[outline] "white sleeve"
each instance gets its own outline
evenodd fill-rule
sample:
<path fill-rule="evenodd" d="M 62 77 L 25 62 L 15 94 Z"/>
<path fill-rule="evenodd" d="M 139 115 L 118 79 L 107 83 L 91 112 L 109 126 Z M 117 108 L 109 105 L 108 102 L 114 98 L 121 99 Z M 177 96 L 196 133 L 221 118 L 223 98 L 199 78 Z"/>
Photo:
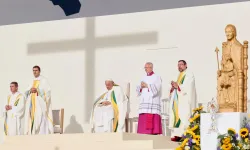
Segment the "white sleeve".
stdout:
<path fill-rule="evenodd" d="M 158 95 L 159 95 L 161 91 L 161 87 L 162 81 L 160 77 L 157 77 L 157 79 L 155 83 L 151 84 L 148 85 L 149 92 L 152 94 L 150 95 L 154 97 Z"/>
<path fill-rule="evenodd" d="M 141 86 L 137 86 L 136 88 L 137 96 L 140 96 L 141 94 Z"/>
<path fill-rule="evenodd" d="M 20 117 L 24 114 L 25 102 L 25 97 L 23 96 L 21 96 L 18 102 L 17 106 L 13 106 L 13 109 L 15 109 L 15 115 L 16 117 Z"/>
<path fill-rule="evenodd" d="M 118 101 L 118 105 L 119 115 L 118 130 L 116 131 L 120 132 L 124 132 L 123 131 L 125 128 L 125 119 L 127 114 L 128 108 L 127 109 L 128 99 L 126 95 L 123 91 L 122 88 L 118 88 L 121 90 L 119 90 L 119 94 L 117 95 Z"/>
<path fill-rule="evenodd" d="M 6 100 L 6 96 L 4 99 L 5 99 L 4 104 L 0 111 L 1 111 L 1 112 L 0 116 L 3 117 L 4 113 L 6 113 L 5 105 L 6 107 L 7 104 L 8 98 L 8 96 Z"/>
<path fill-rule="evenodd" d="M 47 80 L 48 79 L 43 78 L 41 81 L 41 83 L 38 89 L 37 88 L 40 97 L 43 99 L 47 106 L 49 108 L 51 104 L 51 89 L 49 84 Z"/>
<path fill-rule="evenodd" d="M 180 91 L 178 90 L 177 89 L 178 93 L 179 93 L 183 95 L 187 95 L 189 98 L 188 97 L 189 105 L 190 103 L 192 109 L 196 108 L 197 107 L 196 104 L 197 106 L 196 97 L 195 81 L 195 78 L 193 74 L 187 74 L 187 76 L 186 76 L 183 84 L 179 86 Z"/>
<path fill-rule="evenodd" d="M 193 74 L 187 74 L 186 76 L 183 84 L 179 85 L 180 91 L 182 94 L 188 94 L 190 89 L 192 88 L 195 83 L 195 79 Z"/>

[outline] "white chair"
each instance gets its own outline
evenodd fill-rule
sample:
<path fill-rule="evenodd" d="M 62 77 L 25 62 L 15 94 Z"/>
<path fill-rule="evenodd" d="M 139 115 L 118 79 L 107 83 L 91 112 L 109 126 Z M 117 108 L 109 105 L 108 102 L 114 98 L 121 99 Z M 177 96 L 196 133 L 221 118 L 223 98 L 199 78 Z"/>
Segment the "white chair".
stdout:
<path fill-rule="evenodd" d="M 54 129 L 54 133 L 57 134 L 63 134 L 64 126 L 64 109 L 62 108 L 63 109 L 56 110 L 52 110 L 53 117 Z"/>
<path fill-rule="evenodd" d="M 129 119 L 130 105 L 130 83 L 127 83 L 126 93 L 125 93 L 128 99 L 127 107 L 128 111 L 128 112 L 125 119 L 125 132 L 129 132 Z"/>
<path fill-rule="evenodd" d="M 168 136 L 170 135 L 169 122 L 169 109 L 170 101 L 167 97 L 166 99 L 162 99 L 162 111 L 161 115 L 162 121 L 162 126 L 163 134 L 164 136 Z"/>
<path fill-rule="evenodd" d="M 129 123 L 128 130 L 129 128 L 128 132 L 131 133 L 137 133 L 138 123 L 138 117 L 131 117 L 133 118 L 129 118 L 128 121 L 129 122 L 128 125 Z"/>
<path fill-rule="evenodd" d="M 127 83 L 126 94 L 128 98 L 128 113 L 126 117 L 125 122 L 126 132 L 132 133 L 136 133 L 138 124 L 138 117 L 132 117 L 128 115 L 131 113 L 130 102 L 130 83 Z"/>

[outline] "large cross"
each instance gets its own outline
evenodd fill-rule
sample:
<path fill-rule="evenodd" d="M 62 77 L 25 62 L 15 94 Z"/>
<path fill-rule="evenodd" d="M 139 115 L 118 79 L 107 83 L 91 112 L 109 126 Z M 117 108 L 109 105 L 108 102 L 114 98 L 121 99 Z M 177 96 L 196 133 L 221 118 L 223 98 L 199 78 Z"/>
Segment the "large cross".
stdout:
<path fill-rule="evenodd" d="M 95 70 L 93 69 L 95 65 L 95 50 L 99 48 L 108 47 L 112 48 L 113 47 L 138 45 L 147 44 L 153 44 L 157 43 L 158 39 L 158 35 L 156 31 L 139 33 L 129 34 L 117 35 L 105 37 L 95 37 L 95 18 L 86 18 L 86 37 L 83 39 L 75 39 L 64 41 L 58 41 L 39 43 L 34 43 L 28 44 L 28 54 L 30 55 L 45 54 L 59 52 L 69 51 L 69 49 L 73 49 L 80 50 L 85 49 L 86 55 L 85 53 L 86 66 L 87 74 L 85 78 L 86 84 L 89 88 L 86 88 L 86 94 L 84 100 L 86 100 L 84 111 L 85 110 L 84 115 L 86 119 L 85 122 L 89 118 L 91 111 L 92 107 L 91 109 L 92 101 L 90 100 L 94 100 L 94 78 Z M 56 49 L 57 46 L 61 48 Z"/>

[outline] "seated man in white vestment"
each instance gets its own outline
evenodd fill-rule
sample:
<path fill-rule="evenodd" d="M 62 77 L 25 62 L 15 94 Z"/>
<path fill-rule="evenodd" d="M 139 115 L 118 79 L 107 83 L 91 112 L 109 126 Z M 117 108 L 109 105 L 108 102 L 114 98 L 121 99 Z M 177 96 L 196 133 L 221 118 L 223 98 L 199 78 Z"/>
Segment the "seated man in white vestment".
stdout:
<path fill-rule="evenodd" d="M 25 110 L 25 117 L 24 134 L 54 134 L 53 123 L 51 100 L 51 89 L 49 84 L 46 78 L 40 75 L 41 70 L 39 66 L 34 66 L 33 69 L 33 73 L 35 78 L 33 80 L 25 93 L 27 97 L 27 100 Z"/>
<path fill-rule="evenodd" d="M 192 114 L 192 110 L 196 108 L 196 96 L 195 79 L 194 74 L 187 70 L 187 64 L 185 60 L 179 60 L 178 62 L 178 66 L 179 74 L 177 78 L 171 82 L 170 98 L 169 121 L 169 128 L 172 129 L 171 138 L 172 141 L 179 141 L 186 128 L 189 126 L 189 119 Z"/>
<path fill-rule="evenodd" d="M 93 106 L 92 115 L 91 113 L 90 123 L 92 126 L 92 132 L 98 133 L 105 132 L 124 132 L 125 130 L 125 119 L 127 112 L 128 97 L 125 95 L 121 87 L 117 85 L 110 79 L 105 81 L 105 86 L 106 84 L 107 91 L 98 98 L 95 102 Z"/>
<path fill-rule="evenodd" d="M 5 101 L 4 109 L 3 110 L 3 114 L 5 119 L 4 126 L 5 135 L 9 136 L 20 135 L 21 123 L 21 116 L 22 118 L 24 113 L 25 97 L 19 92 L 18 91 L 18 83 L 16 82 L 11 82 L 10 87 L 11 94 L 9 95 Z"/>

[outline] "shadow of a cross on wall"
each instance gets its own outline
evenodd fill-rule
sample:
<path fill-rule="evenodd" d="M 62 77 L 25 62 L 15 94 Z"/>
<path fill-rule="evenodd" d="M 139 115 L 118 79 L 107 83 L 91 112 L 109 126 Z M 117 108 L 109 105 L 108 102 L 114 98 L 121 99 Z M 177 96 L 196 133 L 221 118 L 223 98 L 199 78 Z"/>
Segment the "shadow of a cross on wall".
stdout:
<path fill-rule="evenodd" d="M 85 57 L 86 71 L 85 81 L 88 88 L 85 88 L 85 93 L 84 100 L 86 100 L 84 110 L 84 116 L 87 122 L 91 112 L 92 107 L 90 107 L 95 98 L 94 96 L 95 74 L 95 69 L 93 69 L 95 66 L 95 51 L 99 48 L 108 48 L 123 47 L 137 45 L 157 44 L 158 40 L 158 33 L 155 31 L 137 33 L 129 34 L 122 34 L 110 36 L 100 37 L 95 37 L 95 17 L 91 18 L 86 18 L 86 37 L 82 39 L 63 40 L 57 41 L 46 42 L 36 43 L 28 43 L 28 55 L 37 55 L 53 53 L 59 53 L 77 50 L 85 50 Z"/>

